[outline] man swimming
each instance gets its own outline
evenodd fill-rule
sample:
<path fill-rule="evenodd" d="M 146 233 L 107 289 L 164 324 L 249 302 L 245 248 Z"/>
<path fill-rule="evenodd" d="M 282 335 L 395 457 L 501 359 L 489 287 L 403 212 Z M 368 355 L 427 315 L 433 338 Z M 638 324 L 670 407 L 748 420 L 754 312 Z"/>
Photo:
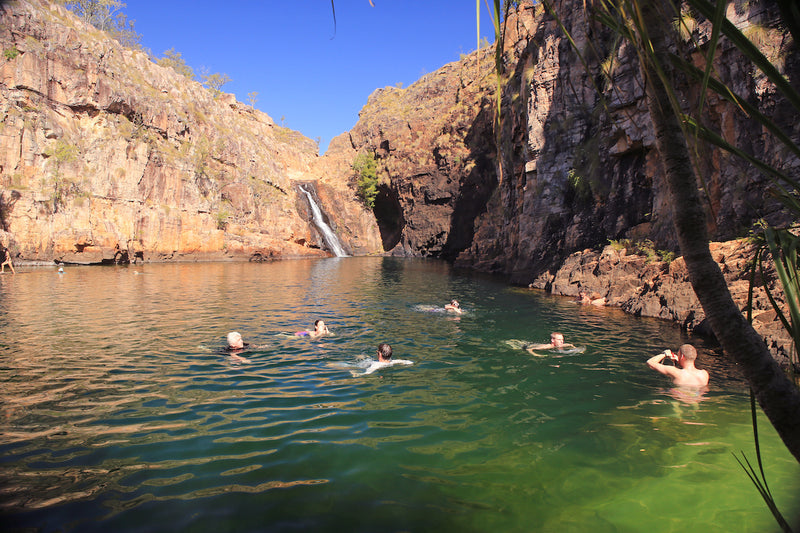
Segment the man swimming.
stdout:
<path fill-rule="evenodd" d="M 393 351 L 390 345 L 386 343 L 380 343 L 377 350 L 378 360 L 371 363 L 361 375 L 368 375 L 382 368 L 395 365 L 396 364 L 411 365 L 414 363 L 409 360 L 398 359 L 392 360 Z"/>
<path fill-rule="evenodd" d="M 227 343 L 226 351 L 230 356 L 232 361 L 239 363 L 251 363 L 249 359 L 242 357 L 238 354 L 251 345 L 249 343 L 245 343 L 240 333 L 235 331 L 228 333 L 227 338 L 226 337 Z"/>
<path fill-rule="evenodd" d="M 553 349 L 557 350 L 570 349 L 574 349 L 575 345 L 565 343 L 563 334 L 559 332 L 552 332 L 550 336 L 550 343 L 544 344 L 524 344 L 521 348 L 535 355 L 533 350 L 544 350 Z"/>
<path fill-rule="evenodd" d="M 694 366 L 697 355 L 696 349 L 690 344 L 685 344 L 680 347 L 677 356 L 668 350 L 654 356 L 647 360 L 647 364 L 650 368 L 670 377 L 676 386 L 685 387 L 699 388 L 707 386 L 709 381 L 709 373 L 705 370 L 698 369 Z M 666 358 L 675 361 L 679 366 L 677 367 L 663 364 L 662 361 Z"/>

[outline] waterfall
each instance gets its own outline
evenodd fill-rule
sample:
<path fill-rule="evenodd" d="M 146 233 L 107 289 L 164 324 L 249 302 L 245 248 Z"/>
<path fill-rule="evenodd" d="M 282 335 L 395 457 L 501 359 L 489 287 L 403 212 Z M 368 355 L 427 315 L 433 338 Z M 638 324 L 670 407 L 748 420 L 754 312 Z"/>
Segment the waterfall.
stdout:
<path fill-rule="evenodd" d="M 337 236 L 323 218 L 321 210 L 310 193 L 301 185 L 299 188 L 307 196 L 312 212 L 313 222 L 320 231 L 326 244 L 336 257 L 346 257 L 347 255 L 342 246 Z"/>

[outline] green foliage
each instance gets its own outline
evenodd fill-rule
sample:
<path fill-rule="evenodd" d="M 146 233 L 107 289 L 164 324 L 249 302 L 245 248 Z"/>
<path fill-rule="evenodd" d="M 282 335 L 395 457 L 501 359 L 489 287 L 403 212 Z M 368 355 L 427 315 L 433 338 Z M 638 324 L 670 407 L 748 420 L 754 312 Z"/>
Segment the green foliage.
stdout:
<path fill-rule="evenodd" d="M 76 160 L 79 152 L 77 146 L 71 144 L 60 138 L 56 143 L 55 146 L 49 149 L 44 152 L 45 156 L 49 157 L 53 157 L 57 168 L 64 163 Z"/>
<path fill-rule="evenodd" d="M 643 241 L 634 241 L 631 239 L 621 239 L 619 240 L 609 240 L 609 243 L 613 250 L 617 251 L 626 250 L 631 253 L 645 257 L 648 263 L 651 262 L 661 261 L 668 264 L 675 260 L 675 253 L 667 250 L 657 250 L 652 240 L 646 239 Z"/>
<path fill-rule="evenodd" d="M 765 221 L 760 221 L 751 235 L 750 242 L 756 245 L 756 252 L 751 267 L 750 294 L 752 299 L 752 293 L 756 284 L 756 272 L 765 280 L 766 276 L 765 262 L 771 260 L 784 294 L 785 304 L 788 309 L 788 316 L 778 301 L 778 296 L 772 294 L 768 284 L 764 283 L 763 287 L 779 319 L 794 341 L 795 348 L 790 355 L 792 363 L 790 373 L 799 363 L 797 349 L 800 343 L 800 237 L 796 235 L 797 228 L 772 228 Z M 800 210 L 799 205 L 793 211 L 796 217 Z M 753 305 L 748 305 L 749 311 Z"/>
<path fill-rule="evenodd" d="M 588 180 L 583 177 L 574 169 L 570 169 L 567 178 L 569 187 L 574 191 L 577 198 L 581 201 L 587 201 L 591 199 L 592 195 L 592 190 L 591 185 Z"/>
<path fill-rule="evenodd" d="M 377 163 L 374 154 L 365 152 L 361 152 L 354 160 L 352 167 L 357 176 L 357 193 L 360 199 L 363 201 L 364 205 L 370 209 L 374 209 L 374 202 L 377 195 L 377 187 L 378 183 L 377 172 Z"/>
<path fill-rule="evenodd" d="M 44 152 L 45 157 L 52 158 L 54 169 L 52 183 L 53 189 L 51 195 L 53 211 L 57 213 L 59 205 L 63 205 L 66 196 L 73 184 L 73 181 L 63 176 L 61 169 L 62 165 L 77 160 L 79 154 L 79 150 L 76 146 L 69 143 L 63 139 L 59 139 L 54 146 Z"/>
<path fill-rule="evenodd" d="M 18 49 L 14 46 L 12 46 L 12 47 L 3 51 L 3 55 L 8 61 L 15 59 L 20 53 Z"/>
<path fill-rule="evenodd" d="M 222 86 L 232 81 L 228 75 L 223 73 L 209 73 L 207 69 L 203 68 L 200 75 L 201 81 L 203 84 L 213 92 L 215 97 L 220 95 Z"/>
<path fill-rule="evenodd" d="M 232 214 L 227 206 L 223 206 L 215 215 L 216 225 L 217 223 L 217 229 L 224 231 L 227 227 L 230 218 Z"/>
<path fill-rule="evenodd" d="M 173 48 L 172 48 L 164 52 L 164 57 L 157 59 L 157 64 L 161 66 L 171 68 L 176 72 L 191 80 L 196 80 L 195 74 L 192 68 L 186 64 L 180 53 Z"/>
<path fill-rule="evenodd" d="M 107 32 L 124 46 L 138 48 L 142 36 L 134 31 L 134 21 L 128 21 L 127 15 L 119 11 L 127 5 L 119 0 L 74 0 L 65 2 L 65 7 L 72 11 L 87 23 L 102 31 Z"/>
<path fill-rule="evenodd" d="M 255 91 L 247 93 L 247 97 L 248 101 L 251 107 L 255 108 L 258 98 L 257 98 L 259 93 Z"/>

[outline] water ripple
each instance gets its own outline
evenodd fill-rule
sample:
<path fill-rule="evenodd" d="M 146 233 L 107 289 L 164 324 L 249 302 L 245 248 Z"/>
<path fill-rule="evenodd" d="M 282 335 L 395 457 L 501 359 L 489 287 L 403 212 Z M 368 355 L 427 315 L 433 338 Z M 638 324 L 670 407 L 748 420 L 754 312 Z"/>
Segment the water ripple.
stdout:
<path fill-rule="evenodd" d="M 659 529 L 660 521 L 651 509 L 668 507 L 677 524 L 708 529 L 762 530 L 770 525 L 739 472 L 730 466 L 730 451 L 749 445 L 746 388 L 736 369 L 699 338 L 700 366 L 712 369 L 712 390 L 698 399 L 679 395 L 643 364 L 647 356 L 686 341 L 688 337 L 664 322 L 631 318 L 611 309 L 592 309 L 477 275 L 454 275 L 446 264 L 378 257 L 260 264 L 146 265 L 128 268 L 70 268 L 63 276 L 44 269 L 0 280 L 0 506 L 10 528 L 49 531 L 236 531 L 515 530 L 597 529 L 601 531 Z M 797 487 L 798 467 L 767 428 L 761 448 L 770 458 L 768 477 L 790 496 Z M 535 357 L 507 343 L 511 338 L 538 343 L 559 329 L 569 341 L 587 349 L 581 354 Z M 398 358 L 414 360 L 411 367 L 394 367 L 366 376 L 352 376 L 350 369 L 387 340 Z M 690 513 L 683 517 L 669 495 L 687 491 L 686 472 L 691 472 L 694 508 L 717 509 L 713 523 Z M 241 354 L 250 361 L 241 365 L 220 350 L 227 331 L 240 331 L 255 348 Z M 308 328 L 321 317 L 336 335 L 316 340 L 295 337 L 294 331 Z M 442 303 L 457 297 L 467 312 L 459 317 L 439 312 Z"/>

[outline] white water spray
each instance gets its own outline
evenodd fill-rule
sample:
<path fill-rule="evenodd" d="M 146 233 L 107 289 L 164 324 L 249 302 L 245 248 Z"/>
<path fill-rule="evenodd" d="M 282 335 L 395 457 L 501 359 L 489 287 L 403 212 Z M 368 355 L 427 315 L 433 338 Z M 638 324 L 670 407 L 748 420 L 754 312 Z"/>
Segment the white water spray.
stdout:
<path fill-rule="evenodd" d="M 312 212 L 312 216 L 313 222 L 322 234 L 325 242 L 336 257 L 347 257 L 347 254 L 344 250 L 338 238 L 329 225 L 325 222 L 320 209 L 312 196 L 303 186 L 299 186 L 300 190 L 307 196 Z"/>

